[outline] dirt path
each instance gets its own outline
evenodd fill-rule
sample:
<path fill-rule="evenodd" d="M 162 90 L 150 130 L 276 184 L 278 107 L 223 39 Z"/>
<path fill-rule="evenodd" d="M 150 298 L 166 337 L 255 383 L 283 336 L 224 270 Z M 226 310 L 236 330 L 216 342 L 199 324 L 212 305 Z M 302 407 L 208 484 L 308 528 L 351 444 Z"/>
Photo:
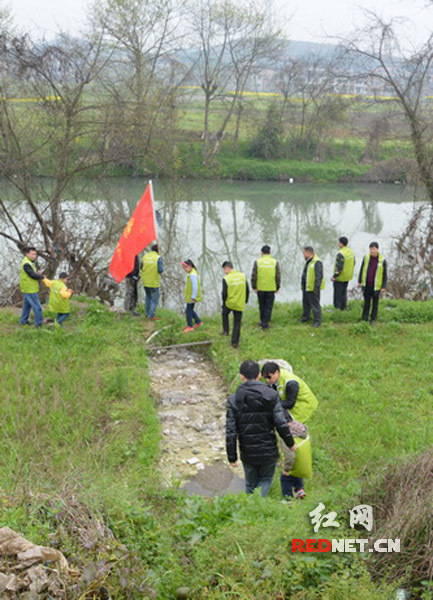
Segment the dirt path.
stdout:
<path fill-rule="evenodd" d="M 211 495 L 228 491 L 239 491 L 243 488 L 240 467 L 234 473 L 227 464 L 225 450 L 225 408 L 227 392 L 220 377 L 212 364 L 206 356 L 183 348 L 161 351 L 150 358 L 149 372 L 151 376 L 153 390 L 159 399 L 159 414 L 162 430 L 162 452 L 159 466 L 165 483 L 169 485 L 178 480 L 185 484 L 186 489 L 192 493 Z"/>

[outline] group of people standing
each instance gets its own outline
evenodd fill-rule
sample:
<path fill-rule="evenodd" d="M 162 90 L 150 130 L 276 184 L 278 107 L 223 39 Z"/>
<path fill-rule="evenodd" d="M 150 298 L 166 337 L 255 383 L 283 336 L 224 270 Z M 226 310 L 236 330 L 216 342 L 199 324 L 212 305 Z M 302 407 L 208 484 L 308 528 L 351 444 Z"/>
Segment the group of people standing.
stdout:
<path fill-rule="evenodd" d="M 35 247 L 28 247 L 25 251 L 20 270 L 20 288 L 24 296 L 21 324 L 28 324 L 31 309 L 34 313 L 36 326 L 42 325 L 42 308 L 39 297 L 39 281 L 43 281 L 50 289 L 50 310 L 56 313 L 56 322 L 61 325 L 70 315 L 69 300 L 73 292 L 67 287 L 69 274 L 62 272 L 57 280 L 51 281 L 36 269 L 35 262 L 37 254 Z M 145 293 L 145 317 L 152 321 L 160 320 L 156 313 L 159 301 L 161 277 L 164 271 L 164 264 L 158 245 L 154 244 L 144 256 L 142 263 L 136 255 L 133 269 L 126 277 L 125 309 L 138 318 L 141 314 L 136 311 L 138 299 L 138 282 L 141 278 Z M 243 312 L 250 296 L 250 288 L 245 273 L 235 269 L 231 261 L 227 260 L 222 263 L 223 274 L 222 289 L 222 335 L 230 336 L 229 315 L 233 312 L 233 325 L 231 335 L 231 344 L 235 349 L 239 345 Z M 272 256 L 270 246 L 266 245 L 261 248 L 261 256 L 254 262 L 251 277 L 251 287 L 258 299 L 260 320 L 258 324 L 263 330 L 269 329 L 276 294 L 281 289 L 281 270 L 279 261 Z M 364 298 L 362 319 L 374 323 L 377 318 L 380 295 L 385 291 L 387 283 L 387 264 L 376 242 L 370 242 L 368 254 L 363 258 L 359 272 L 358 285 L 362 287 Z M 303 253 L 305 262 L 301 278 L 302 302 L 303 309 L 301 321 L 308 322 L 313 316 L 313 327 L 320 327 L 322 320 L 320 297 L 325 286 L 324 265 L 311 246 L 304 246 Z M 347 307 L 348 283 L 354 278 L 355 258 L 346 238 L 341 236 L 331 279 L 334 287 L 334 307 L 344 311 Z M 190 258 L 180 263 L 186 274 L 185 296 L 186 308 L 186 326 L 183 332 L 188 333 L 203 325 L 197 311 L 197 305 L 203 300 L 199 272 Z"/>
<path fill-rule="evenodd" d="M 227 260 L 222 263 L 223 274 L 222 287 L 222 335 L 230 336 L 229 315 L 233 313 L 233 325 L 231 335 L 231 344 L 235 349 L 239 345 L 243 312 L 250 296 L 250 287 L 245 273 L 236 269 L 231 261 Z M 258 325 L 264 330 L 269 329 L 276 295 L 281 287 L 281 270 L 279 261 L 272 256 L 270 246 L 264 245 L 261 249 L 261 256 L 254 262 L 251 277 L 251 287 L 258 299 L 260 321 Z M 363 258 L 359 272 L 358 285 L 362 287 L 364 298 L 362 319 L 374 323 L 377 318 L 379 300 L 387 285 L 387 265 L 377 242 L 370 242 L 368 254 Z M 301 277 L 302 303 L 303 310 L 301 322 L 313 321 L 313 327 L 320 327 L 322 320 L 320 297 L 325 286 L 324 265 L 311 246 L 305 246 L 303 250 L 304 266 Z M 332 279 L 334 291 L 334 308 L 341 310 L 347 309 L 348 286 L 355 274 L 355 255 L 348 245 L 348 239 L 344 236 L 339 238 Z M 153 245 L 151 251 L 144 255 L 141 273 L 146 299 L 145 312 L 147 319 L 156 320 L 156 310 L 159 296 L 160 276 L 163 271 L 163 263 L 157 245 Z M 200 278 L 196 266 L 189 258 L 181 263 L 187 275 L 185 288 L 186 316 L 187 323 L 184 332 L 189 333 L 203 324 L 195 309 L 202 299 Z M 138 316 L 134 309 L 137 303 L 137 283 L 140 277 L 140 268 L 137 256 L 134 270 L 127 277 L 127 291 L 125 299 L 125 309 Z"/>

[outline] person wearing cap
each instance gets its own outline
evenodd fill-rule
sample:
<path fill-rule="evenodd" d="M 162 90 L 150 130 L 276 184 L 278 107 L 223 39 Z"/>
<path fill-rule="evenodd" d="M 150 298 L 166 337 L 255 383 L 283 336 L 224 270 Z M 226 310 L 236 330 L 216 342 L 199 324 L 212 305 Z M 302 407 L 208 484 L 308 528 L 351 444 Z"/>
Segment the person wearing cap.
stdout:
<path fill-rule="evenodd" d="M 379 251 L 379 244 L 375 241 L 370 243 L 369 248 L 369 252 L 363 259 L 359 273 L 358 282 L 358 286 L 362 287 L 364 299 L 362 318 L 363 321 L 368 321 L 369 317 L 372 324 L 376 321 L 378 312 L 378 307 L 381 293 L 386 292 L 387 278 L 387 263 L 384 257 Z M 370 314 L 370 305 L 372 304 L 371 317 Z"/>
<path fill-rule="evenodd" d="M 159 302 L 160 284 L 160 275 L 164 272 L 163 260 L 159 253 L 159 249 L 158 244 L 154 244 L 151 248 L 151 251 L 145 254 L 143 258 L 143 264 L 141 272 L 141 277 L 145 292 L 145 316 L 152 321 L 160 320 L 156 315 L 156 310 Z"/>
<path fill-rule="evenodd" d="M 251 280 L 252 290 L 257 293 L 259 306 L 260 318 L 260 326 L 264 329 L 268 329 L 272 314 L 275 297 L 275 293 L 279 291 L 281 283 L 281 272 L 279 262 L 271 256 L 271 247 L 265 244 L 261 249 L 261 257 L 254 262 Z"/>
<path fill-rule="evenodd" d="M 57 280 L 51 280 L 44 278 L 43 282 L 50 289 L 49 302 L 49 311 L 56 313 L 56 321 L 58 325 L 62 325 L 66 319 L 70 316 L 70 298 L 73 294 L 73 290 L 67 287 L 69 277 L 66 272 L 62 272 Z"/>
<path fill-rule="evenodd" d="M 201 302 L 202 298 L 201 293 L 201 282 L 196 268 L 192 260 L 188 259 L 180 263 L 187 274 L 185 289 L 186 312 L 186 317 L 187 325 L 184 330 L 184 334 L 192 331 L 196 328 L 201 327 L 203 324 L 196 311 L 197 303 Z"/>
<path fill-rule="evenodd" d="M 23 307 L 20 320 L 20 325 L 29 325 L 29 319 L 31 311 L 33 310 L 35 321 L 35 327 L 41 327 L 43 320 L 43 316 L 42 307 L 39 296 L 39 282 L 44 279 L 44 275 L 37 270 L 35 263 L 37 256 L 36 247 L 30 246 L 24 249 L 25 255 L 21 263 L 19 279 L 20 279 L 20 289 L 23 294 Z"/>
<path fill-rule="evenodd" d="M 348 246 L 348 240 L 346 236 L 340 237 L 338 242 L 339 250 L 336 257 L 333 276 L 331 278 L 334 290 L 333 301 L 334 307 L 340 310 L 345 310 L 347 307 L 347 291 L 349 282 L 352 280 L 354 274 L 355 264 L 355 259 L 353 251 Z"/>
<path fill-rule="evenodd" d="M 225 275 L 222 284 L 222 324 L 223 328 L 222 335 L 229 336 L 229 315 L 233 311 L 233 328 L 231 340 L 231 344 L 233 348 L 237 348 L 239 344 L 242 318 L 243 312 L 248 301 L 249 297 L 249 286 L 245 274 L 234 269 L 233 265 L 230 261 L 226 261 L 222 264 L 222 268 Z"/>

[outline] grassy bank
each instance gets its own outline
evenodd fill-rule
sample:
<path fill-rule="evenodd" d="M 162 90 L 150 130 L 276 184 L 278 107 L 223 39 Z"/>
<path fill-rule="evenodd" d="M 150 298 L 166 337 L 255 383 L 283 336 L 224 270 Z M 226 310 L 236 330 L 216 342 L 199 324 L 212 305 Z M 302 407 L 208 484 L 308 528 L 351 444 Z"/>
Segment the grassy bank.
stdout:
<path fill-rule="evenodd" d="M 371 582 L 365 560 L 355 555 L 291 555 L 290 540 L 294 537 L 354 537 L 346 515 L 389 464 L 419 453 L 433 441 L 431 418 L 431 351 L 433 339 L 433 303 L 381 303 L 382 320 L 375 329 L 360 323 L 358 306 L 344 314 L 325 311 L 325 325 L 318 331 L 298 323 L 299 306 L 276 305 L 273 330 L 266 332 L 256 329 L 257 311 L 250 308 L 245 314 L 241 348 L 234 352 L 220 333 L 219 315 L 207 320 L 205 330 L 193 334 L 195 340 L 213 338 L 211 355 L 229 386 L 243 358 L 284 357 L 315 391 L 321 403 L 310 424 L 314 440 L 315 478 L 307 485 L 308 499 L 291 507 L 281 504 L 276 480 L 269 498 L 234 496 L 214 499 L 186 498 L 176 490 L 161 490 L 154 466 L 158 451 L 159 430 L 155 403 L 149 392 L 144 340 L 152 329 L 141 320 L 112 314 L 95 302 L 76 304 L 72 318 L 62 330 L 35 330 L 17 327 L 17 315 L 5 310 L 0 312 L 1 373 L 3 384 L 0 444 L 0 526 L 9 525 L 38 543 L 58 546 L 84 574 L 71 598 L 101 598 L 104 590 L 114 598 L 177 598 L 178 587 L 188 586 L 190 598 L 204 599 L 237 598 L 248 600 L 284 598 L 306 599 L 391 598 L 393 586 Z M 339 514 L 341 526 L 337 531 L 314 534 L 307 515 L 320 501 Z M 182 317 L 163 311 L 163 325 L 172 325 L 156 338 L 161 344 L 185 341 Z M 83 543 L 83 525 L 73 520 L 78 512 L 109 527 L 91 545 Z"/>

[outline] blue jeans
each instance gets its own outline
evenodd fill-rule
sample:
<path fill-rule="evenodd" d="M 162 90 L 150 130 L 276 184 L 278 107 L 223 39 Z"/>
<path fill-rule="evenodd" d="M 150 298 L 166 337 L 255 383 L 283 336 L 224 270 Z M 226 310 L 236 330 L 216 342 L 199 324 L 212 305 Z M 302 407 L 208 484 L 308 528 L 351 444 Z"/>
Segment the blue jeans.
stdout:
<path fill-rule="evenodd" d="M 62 325 L 65 320 L 70 316 L 70 313 L 58 313 L 56 318 L 59 325 Z"/>
<path fill-rule="evenodd" d="M 187 303 L 186 306 L 186 315 L 187 325 L 190 327 L 194 326 L 193 325 L 193 321 L 198 324 L 201 323 L 201 320 L 195 311 L 195 307 L 196 303 Z"/>
<path fill-rule="evenodd" d="M 246 493 L 251 494 L 257 487 L 261 487 L 261 493 L 262 497 L 266 497 L 270 489 L 272 482 L 276 466 L 276 462 L 263 465 L 250 465 L 243 462 L 243 469 L 244 469 Z"/>
<path fill-rule="evenodd" d="M 281 488 L 282 493 L 284 497 L 292 497 L 300 490 L 304 488 L 304 481 L 302 478 L 296 477 L 292 475 L 285 475 L 282 473 L 280 478 Z"/>
<path fill-rule="evenodd" d="M 33 310 L 35 321 L 35 326 L 41 326 L 43 319 L 42 308 L 38 293 L 24 293 L 24 300 L 22 312 L 20 322 L 23 325 L 27 324 L 32 309 Z"/>
<path fill-rule="evenodd" d="M 145 311 L 146 317 L 151 318 L 155 317 L 158 304 L 159 300 L 159 288 L 145 287 Z"/>

